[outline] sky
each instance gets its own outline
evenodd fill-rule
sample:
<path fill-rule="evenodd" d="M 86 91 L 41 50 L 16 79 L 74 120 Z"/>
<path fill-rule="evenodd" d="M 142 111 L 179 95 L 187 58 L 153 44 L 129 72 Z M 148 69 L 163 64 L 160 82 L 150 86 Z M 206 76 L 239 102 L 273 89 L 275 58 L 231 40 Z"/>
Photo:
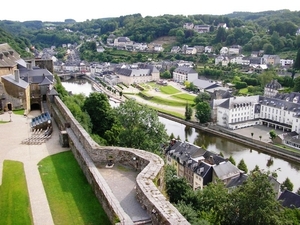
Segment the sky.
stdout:
<path fill-rule="evenodd" d="M 139 13 L 144 17 L 147 16 L 157 16 L 166 14 L 177 15 L 189 15 L 202 14 L 223 15 L 237 11 L 258 12 L 272 10 L 288 9 L 292 11 L 300 11 L 300 1 L 296 0 L 274 1 L 252 0 L 245 1 L 231 0 L 214 0 L 202 1 L 196 0 L 174 1 L 152 0 L 148 1 L 128 0 L 127 1 L 117 0 L 109 1 L 105 0 L 100 1 L 92 0 L 74 1 L 54 0 L 50 1 L 26 0 L 16 0 L 14 1 L 5 1 L 1 2 L 1 7 L 0 20 L 25 21 L 35 20 L 57 22 L 62 22 L 66 19 L 73 19 L 79 22 L 94 19 L 112 17 L 116 17 Z"/>

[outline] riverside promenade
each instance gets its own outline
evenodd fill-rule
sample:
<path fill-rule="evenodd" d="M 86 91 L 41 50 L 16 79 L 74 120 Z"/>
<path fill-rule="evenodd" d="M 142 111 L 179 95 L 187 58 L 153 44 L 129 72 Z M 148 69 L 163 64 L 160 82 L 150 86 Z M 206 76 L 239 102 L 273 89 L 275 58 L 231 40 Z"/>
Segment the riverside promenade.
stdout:
<path fill-rule="evenodd" d="M 22 162 L 24 166 L 29 197 L 32 212 L 33 224 L 38 225 L 50 225 L 54 224 L 48 202 L 38 169 L 38 164 L 44 157 L 69 150 L 68 148 L 62 148 L 59 143 L 59 131 L 55 123 L 53 123 L 53 130 L 52 137 L 46 142 L 39 145 L 25 145 L 20 143 L 31 135 L 30 126 L 31 117 L 32 118 L 40 114 L 40 111 L 31 111 L 26 118 L 25 116 L 12 114 L 11 117 L 11 122 L 4 123 L 0 124 L 0 141 L 1 145 L 0 152 L 0 184 L 2 184 L 2 180 L 3 160 L 12 160 Z M 6 112 L 0 115 L 0 121 L 10 121 L 10 115 Z"/>

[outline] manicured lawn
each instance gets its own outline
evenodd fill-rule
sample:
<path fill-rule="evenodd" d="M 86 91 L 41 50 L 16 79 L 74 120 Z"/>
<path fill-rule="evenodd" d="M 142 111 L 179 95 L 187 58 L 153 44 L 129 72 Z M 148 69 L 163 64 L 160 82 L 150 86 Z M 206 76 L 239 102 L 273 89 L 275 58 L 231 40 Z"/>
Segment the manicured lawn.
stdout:
<path fill-rule="evenodd" d="M 70 224 L 87 224 L 91 225 L 96 224 L 106 225 L 111 224 L 106 214 L 97 199 L 91 187 L 87 181 L 83 173 L 73 155 L 71 151 L 69 151 L 47 157 L 38 164 L 40 173 L 50 207 L 54 222 L 57 225 L 61 224 L 65 225 Z"/>
<path fill-rule="evenodd" d="M 188 101 L 189 105 L 190 104 L 194 103 L 194 98 L 195 100 L 196 96 L 185 93 L 181 93 L 183 94 L 178 94 L 172 95 L 173 98 L 177 98 L 183 100 Z"/>
<path fill-rule="evenodd" d="M 180 93 L 180 91 L 172 86 L 168 85 L 169 86 L 160 86 L 160 91 L 165 94 L 170 94 L 168 95 L 173 94 Z"/>
<path fill-rule="evenodd" d="M 29 225 L 33 223 L 28 192 L 24 170 L 23 163 L 15 161 L 5 160 L 3 164 L 3 171 L 2 184 L 0 187 L 0 224 L 16 224 Z"/>
<path fill-rule="evenodd" d="M 149 101 L 159 104 L 169 106 L 181 107 L 185 107 L 186 106 L 186 102 L 184 101 L 180 101 L 168 99 L 162 97 L 154 96 L 153 95 L 153 99 L 152 97 L 150 101 L 149 99 Z"/>

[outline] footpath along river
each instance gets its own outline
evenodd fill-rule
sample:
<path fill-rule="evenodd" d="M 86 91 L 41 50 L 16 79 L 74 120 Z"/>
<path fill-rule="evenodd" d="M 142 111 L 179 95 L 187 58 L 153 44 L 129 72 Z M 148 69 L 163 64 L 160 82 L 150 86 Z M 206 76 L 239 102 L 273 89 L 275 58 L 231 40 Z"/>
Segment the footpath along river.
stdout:
<path fill-rule="evenodd" d="M 268 155 L 255 150 L 251 150 L 250 148 L 215 135 L 206 133 L 193 128 L 188 127 L 180 123 L 172 121 L 163 117 L 159 117 L 159 120 L 164 124 L 169 135 L 173 133 L 175 137 L 179 136 L 181 140 L 187 140 L 191 143 L 194 143 L 199 146 L 205 146 L 210 151 L 217 153 L 222 152 L 225 158 L 232 156 L 238 164 L 241 159 L 244 159 L 249 171 L 253 169 L 257 164 L 261 170 L 262 169 L 266 171 L 276 171 L 278 176 L 277 180 L 281 183 L 288 177 L 294 185 L 294 191 L 297 191 L 300 186 L 300 164 L 298 164 Z M 86 80 L 83 79 L 79 80 L 70 80 L 62 83 L 66 90 L 70 91 L 74 94 L 78 94 L 81 93 L 87 96 L 94 91 L 90 82 Z M 273 165 L 267 166 L 268 160 L 272 157 L 273 159 Z M 111 105 L 114 107 L 118 105 L 117 103 L 110 101 Z"/>

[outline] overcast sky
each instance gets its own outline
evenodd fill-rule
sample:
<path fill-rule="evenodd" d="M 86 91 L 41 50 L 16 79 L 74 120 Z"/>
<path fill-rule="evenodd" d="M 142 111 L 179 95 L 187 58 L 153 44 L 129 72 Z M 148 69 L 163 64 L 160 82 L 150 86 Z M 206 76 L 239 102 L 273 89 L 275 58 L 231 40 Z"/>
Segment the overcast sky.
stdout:
<path fill-rule="evenodd" d="M 217 15 L 221 15 L 231 13 L 235 11 L 242 11 L 257 12 L 271 10 L 289 9 L 292 11 L 300 11 L 300 1 L 296 0 L 275 1 L 253 0 L 246 1 L 230 0 L 215 0 L 199 1 L 193 0 L 177 1 L 149 0 L 151 1 L 126 0 L 128 1 L 114 0 L 111 1 L 103 0 L 98 1 L 94 0 L 73 1 L 55 0 L 50 1 L 26 0 L 16 0 L 14 1 L 1 1 L 1 7 L 0 20 L 26 21 L 31 20 L 35 20 L 61 22 L 67 19 L 74 19 L 78 22 L 94 19 L 109 17 L 117 17 L 131 14 L 140 13 L 143 17 L 148 16 L 155 16 L 167 14 L 178 15 L 210 14 Z"/>

